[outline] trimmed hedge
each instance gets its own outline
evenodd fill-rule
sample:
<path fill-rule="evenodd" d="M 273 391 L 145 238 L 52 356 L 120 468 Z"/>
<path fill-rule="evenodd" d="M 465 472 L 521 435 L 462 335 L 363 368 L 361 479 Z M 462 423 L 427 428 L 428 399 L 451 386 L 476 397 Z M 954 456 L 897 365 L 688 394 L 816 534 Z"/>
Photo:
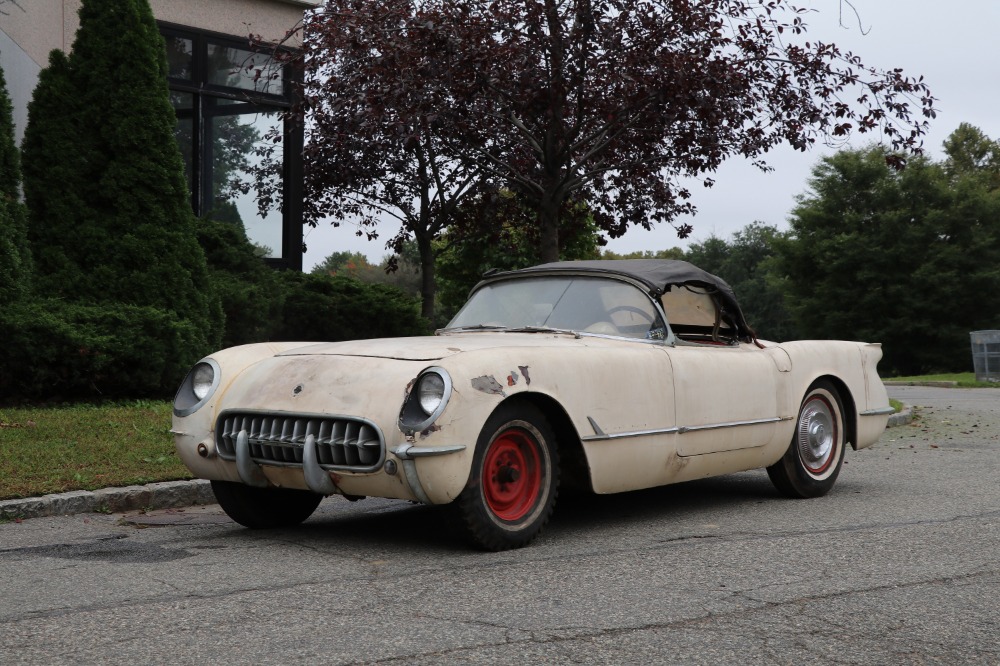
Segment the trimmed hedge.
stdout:
<path fill-rule="evenodd" d="M 242 223 L 235 221 L 221 221 L 205 218 L 199 219 L 197 228 L 198 240 L 206 256 L 211 283 L 220 300 L 225 320 L 221 348 L 268 340 L 281 316 L 285 296 L 283 283 L 279 274 L 264 263 L 247 237 Z"/>
<path fill-rule="evenodd" d="M 0 330 L 4 330 L 4 344 L 0 346 L 0 399 L 8 402 L 151 397 L 170 398 L 192 364 L 215 349 L 206 332 L 172 312 L 145 306 L 71 304 L 53 299 L 17 302 L 0 310 Z M 246 337 L 242 342 L 273 340 L 329 341 L 428 334 L 430 325 L 419 315 L 419 301 L 392 286 L 362 283 L 352 278 L 269 272 L 263 274 L 276 279 L 275 301 L 257 297 L 259 285 L 249 284 L 241 291 L 239 279 L 232 277 L 230 284 L 241 301 L 240 316 L 233 320 L 240 331 L 227 332 L 227 338 Z M 258 322 L 257 335 L 248 337 L 247 321 Z M 268 312 L 280 313 L 272 317 L 261 316 Z"/>
<path fill-rule="evenodd" d="M 206 332 L 195 327 L 190 321 L 178 319 L 174 313 L 150 307 L 119 305 L 74 305 L 55 300 L 21 301 L 0 310 L 0 327 L 4 332 L 5 343 L 0 348 L 0 396 L 6 400 L 53 400 L 156 397 L 171 396 L 190 366 L 205 354 L 207 347 Z"/>
<path fill-rule="evenodd" d="M 429 334 L 431 325 L 420 314 L 418 300 L 391 286 L 366 283 L 348 277 L 294 273 L 280 273 L 286 287 L 282 316 L 271 336 L 274 341 L 334 341 L 383 337 L 393 337 Z"/>

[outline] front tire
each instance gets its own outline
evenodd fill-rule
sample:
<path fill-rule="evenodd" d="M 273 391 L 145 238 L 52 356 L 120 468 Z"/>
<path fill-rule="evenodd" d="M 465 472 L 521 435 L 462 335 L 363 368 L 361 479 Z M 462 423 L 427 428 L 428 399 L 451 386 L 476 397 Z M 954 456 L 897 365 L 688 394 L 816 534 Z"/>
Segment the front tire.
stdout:
<path fill-rule="evenodd" d="M 842 466 L 846 443 L 844 409 L 838 393 L 829 381 L 819 380 L 810 387 L 802 402 L 796 422 L 796 428 L 789 447 L 781 460 L 767 468 L 768 475 L 775 486 L 783 495 L 794 498 L 809 498 L 823 496 L 833 487 Z"/>
<path fill-rule="evenodd" d="M 467 534 L 477 546 L 486 550 L 497 551 L 525 546 L 538 536 L 552 514 L 558 490 L 559 474 L 558 452 L 553 431 L 541 411 L 529 404 L 502 405 L 490 418 L 479 436 L 468 483 L 455 502 Z"/>
<path fill-rule="evenodd" d="M 322 495 L 307 491 L 283 488 L 258 488 L 235 482 L 212 480 L 210 484 L 218 502 L 228 516 L 236 522 L 251 529 L 269 529 L 295 526 L 307 519 L 315 510 L 322 499 Z"/>

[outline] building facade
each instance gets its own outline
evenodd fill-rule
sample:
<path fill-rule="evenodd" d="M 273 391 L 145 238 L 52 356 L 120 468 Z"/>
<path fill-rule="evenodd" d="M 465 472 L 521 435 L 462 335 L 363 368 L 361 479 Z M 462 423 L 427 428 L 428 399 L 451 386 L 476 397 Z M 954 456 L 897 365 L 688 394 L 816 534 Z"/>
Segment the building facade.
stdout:
<path fill-rule="evenodd" d="M 242 221 L 248 236 L 275 267 L 302 269 L 301 161 L 302 130 L 280 116 L 291 103 L 293 73 L 250 49 L 249 34 L 260 35 L 265 42 L 278 42 L 301 21 L 304 12 L 322 4 L 322 0 L 148 0 L 167 46 L 170 92 L 178 118 L 176 134 L 185 161 L 193 208 L 197 216 Z M 39 76 L 53 49 L 70 52 L 76 31 L 81 0 L 0 0 L 0 59 L 13 105 L 16 139 L 21 141 L 27 121 L 27 108 Z M 248 170 L 257 163 L 253 148 L 274 130 L 283 138 L 274 178 L 281 178 L 281 200 L 262 214 L 256 205 Z"/>

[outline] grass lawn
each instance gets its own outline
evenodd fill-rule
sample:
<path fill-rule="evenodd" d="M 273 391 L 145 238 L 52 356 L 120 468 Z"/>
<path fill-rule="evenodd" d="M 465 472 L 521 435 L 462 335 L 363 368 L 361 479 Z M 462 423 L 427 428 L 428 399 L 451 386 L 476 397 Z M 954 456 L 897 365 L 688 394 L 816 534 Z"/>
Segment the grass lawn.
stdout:
<path fill-rule="evenodd" d="M 904 383 L 911 382 L 956 382 L 957 387 L 964 388 L 1000 388 L 1000 383 L 994 382 L 978 382 L 975 378 L 975 373 L 971 372 L 958 373 L 905 377 L 884 377 L 883 381 Z"/>
<path fill-rule="evenodd" d="M 0 408 L 0 499 L 20 498 L 73 490 L 92 490 L 100 488 L 192 478 L 175 453 L 170 428 L 171 401 L 138 401 L 108 405 L 77 405 L 53 407 Z"/>

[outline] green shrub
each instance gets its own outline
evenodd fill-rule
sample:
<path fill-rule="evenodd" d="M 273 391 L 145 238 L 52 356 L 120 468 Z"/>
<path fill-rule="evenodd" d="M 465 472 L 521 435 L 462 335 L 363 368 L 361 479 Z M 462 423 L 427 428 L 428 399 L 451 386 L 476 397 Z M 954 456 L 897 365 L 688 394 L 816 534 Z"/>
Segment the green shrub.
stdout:
<path fill-rule="evenodd" d="M 241 223 L 237 221 L 219 221 L 205 218 L 198 221 L 198 240 L 205 253 L 213 286 L 220 299 L 225 321 L 221 347 L 227 347 L 269 340 L 281 317 L 284 298 L 283 282 L 278 274 L 264 263 L 247 237 Z"/>
<path fill-rule="evenodd" d="M 11 103 L 2 69 L 0 69 L 0 304 L 12 301 L 26 294 L 30 280 L 30 254 L 27 241 L 26 210 L 19 197 L 22 181 L 18 149 L 15 142 Z"/>
<path fill-rule="evenodd" d="M 215 347 L 221 343 L 222 311 L 211 284 L 204 255 L 199 246 L 181 154 L 175 138 L 176 117 L 169 99 L 165 47 L 147 0 L 84 0 L 80 7 L 80 24 L 69 56 L 54 50 L 33 94 L 22 149 L 25 199 L 29 210 L 28 236 L 33 248 L 36 290 L 40 295 L 82 304 L 126 304 L 173 312 L 199 330 L 206 330 Z"/>
<path fill-rule="evenodd" d="M 271 339 L 286 341 L 332 341 L 417 335 L 430 333 L 430 324 L 420 316 L 418 300 L 389 285 L 363 283 L 355 279 L 340 276 L 314 275 L 288 272 L 280 274 L 286 289 L 282 314 Z"/>
<path fill-rule="evenodd" d="M 0 310 L 0 327 L 4 332 L 4 344 L 0 346 L 0 399 L 7 401 L 158 397 L 171 397 L 188 368 L 210 350 L 205 331 L 196 328 L 190 321 L 178 319 L 173 312 L 147 307 L 120 305 L 77 305 L 49 299 L 31 302 L 23 301 Z"/>

